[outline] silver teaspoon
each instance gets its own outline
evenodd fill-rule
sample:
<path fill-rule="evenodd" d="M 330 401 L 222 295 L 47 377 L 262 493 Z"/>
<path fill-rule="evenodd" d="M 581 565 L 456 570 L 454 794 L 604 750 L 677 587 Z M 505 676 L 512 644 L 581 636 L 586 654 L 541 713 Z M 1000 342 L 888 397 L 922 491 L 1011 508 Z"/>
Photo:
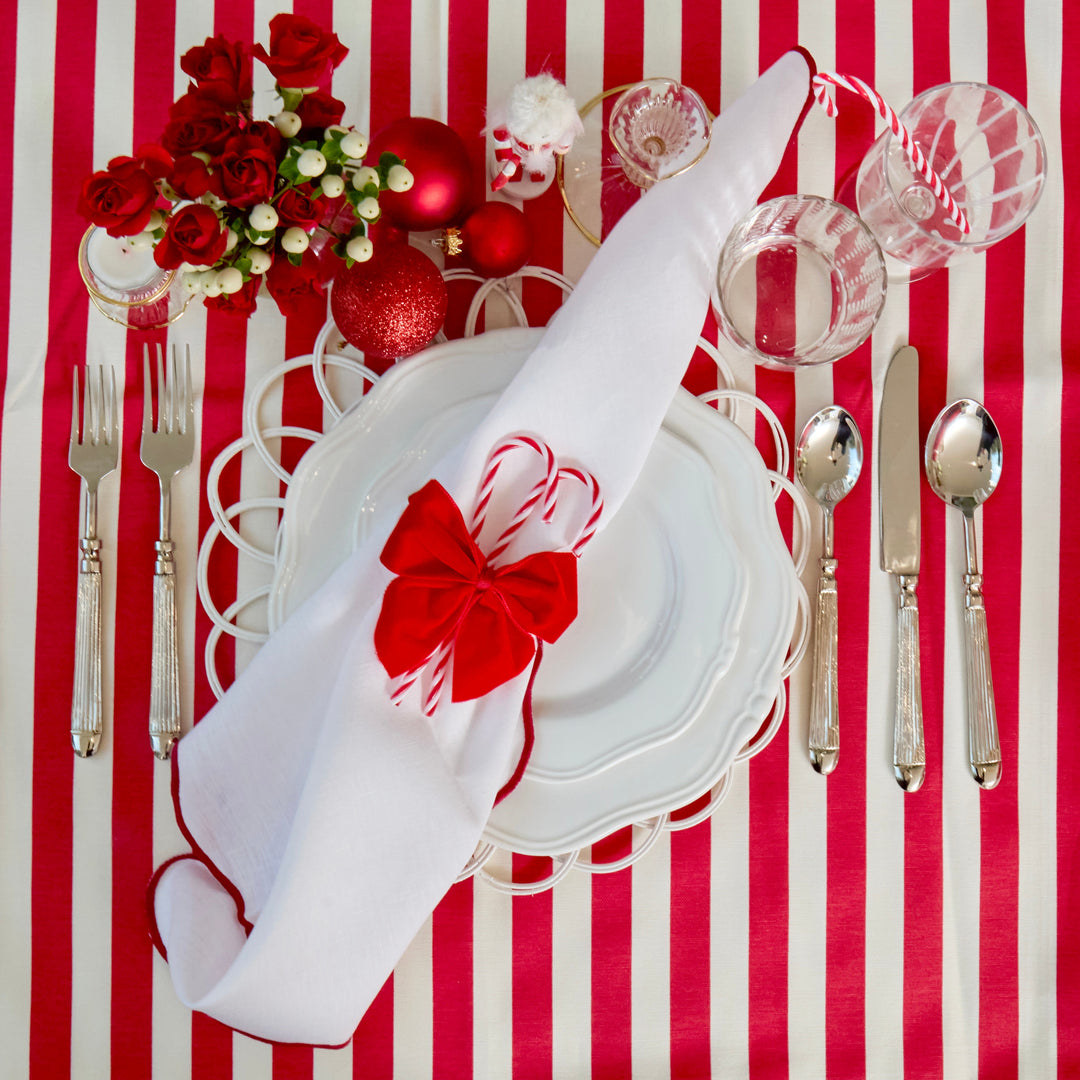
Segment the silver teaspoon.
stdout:
<path fill-rule="evenodd" d="M 833 556 L 833 512 L 836 506 L 853 488 L 861 471 L 863 446 L 860 432 L 852 416 L 839 406 L 829 406 L 812 416 L 801 434 L 796 450 L 795 473 L 803 488 L 821 506 L 823 513 L 823 554 L 819 561 L 818 601 L 815 622 L 809 737 L 809 756 L 814 769 L 825 776 L 831 773 L 837 764 L 839 748 L 837 668 L 838 620 L 835 570 L 838 562 Z"/>
<path fill-rule="evenodd" d="M 986 790 L 995 787 L 1000 779 L 1001 760 L 981 576 L 978 565 L 974 510 L 992 494 L 1001 476 L 1003 452 L 999 433 L 987 410 L 978 402 L 964 398 L 946 407 L 938 416 L 929 433 L 925 453 L 925 469 L 930 486 L 939 497 L 963 513 L 967 571 L 964 575 L 967 707 L 970 767 L 976 781 Z"/>

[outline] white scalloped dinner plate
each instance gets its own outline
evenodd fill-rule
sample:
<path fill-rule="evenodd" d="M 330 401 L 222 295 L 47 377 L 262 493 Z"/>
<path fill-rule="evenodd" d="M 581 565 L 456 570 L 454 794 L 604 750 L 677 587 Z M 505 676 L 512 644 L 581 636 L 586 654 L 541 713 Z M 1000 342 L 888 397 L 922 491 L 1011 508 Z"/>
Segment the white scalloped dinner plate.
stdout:
<path fill-rule="evenodd" d="M 586 550 L 579 566 L 579 618 L 556 644 L 546 647 L 534 694 L 536 743 L 530 765 L 517 789 L 493 811 L 485 838 L 522 853 L 553 854 L 583 846 L 632 821 L 679 807 L 711 787 L 763 721 L 773 700 L 796 611 L 796 577 L 778 527 L 765 467 L 748 439 L 731 423 L 680 390 L 635 487 L 619 512 Z M 270 597 L 270 627 L 277 628 L 372 531 L 395 520 L 409 494 L 426 482 L 433 464 L 465 440 L 534 347 L 542 331 L 511 329 L 446 343 L 397 365 L 304 456 L 289 486 Z"/>

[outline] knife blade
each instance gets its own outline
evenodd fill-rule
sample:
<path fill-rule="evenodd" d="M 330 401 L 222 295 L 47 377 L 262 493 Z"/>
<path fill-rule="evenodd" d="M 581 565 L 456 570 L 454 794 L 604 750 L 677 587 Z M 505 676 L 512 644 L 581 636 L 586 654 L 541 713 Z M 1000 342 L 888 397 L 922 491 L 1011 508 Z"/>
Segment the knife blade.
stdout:
<path fill-rule="evenodd" d="M 880 555 L 882 569 L 898 579 L 897 664 L 893 762 L 895 779 L 904 791 L 912 793 L 920 789 L 926 772 L 921 693 L 917 588 L 920 559 L 920 448 L 918 424 L 918 355 L 916 349 L 906 344 L 894 354 L 886 374 L 880 410 L 878 432 Z"/>

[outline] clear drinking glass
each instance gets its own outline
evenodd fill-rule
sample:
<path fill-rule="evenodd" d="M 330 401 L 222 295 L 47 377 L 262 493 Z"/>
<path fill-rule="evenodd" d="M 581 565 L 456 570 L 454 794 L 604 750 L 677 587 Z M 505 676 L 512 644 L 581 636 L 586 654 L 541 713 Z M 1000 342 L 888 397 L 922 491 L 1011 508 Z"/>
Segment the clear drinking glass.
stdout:
<path fill-rule="evenodd" d="M 941 268 L 957 256 L 983 251 L 1018 229 L 1032 212 L 1045 186 L 1046 152 L 1043 138 L 1033 119 L 1018 101 L 998 89 L 979 83 L 951 83 L 932 88 L 917 96 L 899 116 L 968 219 L 972 230 L 965 236 L 945 210 L 890 129 L 879 137 L 861 163 L 854 192 L 857 209 L 888 257 L 909 268 L 909 280 L 915 280 Z M 894 278 L 904 267 L 892 267 Z"/>
<path fill-rule="evenodd" d="M 854 350 L 870 335 L 883 309 L 886 292 L 886 270 L 881 250 L 864 223 L 851 210 L 831 200 L 809 195 L 788 195 L 761 204 L 734 227 L 721 253 L 713 299 L 714 314 L 724 337 L 766 367 L 781 369 L 832 362 Z"/>
<path fill-rule="evenodd" d="M 609 135 L 622 160 L 628 178 L 640 187 L 645 188 L 685 171 L 701 159 L 707 149 L 711 132 L 711 119 L 703 100 L 695 91 L 671 79 L 655 78 L 633 85 L 620 96 L 611 109 L 609 124 Z"/>

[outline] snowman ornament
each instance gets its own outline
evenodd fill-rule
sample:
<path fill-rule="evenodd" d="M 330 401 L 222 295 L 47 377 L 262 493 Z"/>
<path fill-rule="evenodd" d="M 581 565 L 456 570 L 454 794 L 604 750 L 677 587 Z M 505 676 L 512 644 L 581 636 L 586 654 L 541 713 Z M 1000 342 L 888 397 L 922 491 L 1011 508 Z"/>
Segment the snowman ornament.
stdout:
<path fill-rule="evenodd" d="M 522 80 L 514 86 L 505 104 L 491 111 L 486 132 L 492 136 L 492 147 L 489 156 L 489 172 L 492 190 L 520 200 L 538 197 L 550 186 L 555 174 L 555 157 L 569 151 L 575 138 L 584 131 L 576 105 L 563 84 L 551 74 L 543 73 Z"/>

